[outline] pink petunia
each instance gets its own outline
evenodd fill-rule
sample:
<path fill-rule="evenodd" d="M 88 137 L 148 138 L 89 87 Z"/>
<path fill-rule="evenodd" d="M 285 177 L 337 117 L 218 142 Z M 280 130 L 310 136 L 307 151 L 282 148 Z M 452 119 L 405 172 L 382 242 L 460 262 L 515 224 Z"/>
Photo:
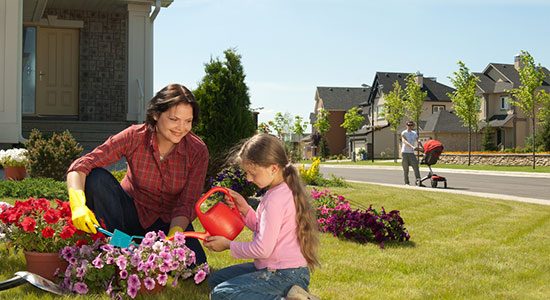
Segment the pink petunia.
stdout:
<path fill-rule="evenodd" d="M 168 277 L 166 274 L 162 274 L 158 275 L 156 279 L 159 284 L 163 286 L 166 284 Z"/>
<path fill-rule="evenodd" d="M 205 271 L 201 270 L 195 274 L 194 279 L 195 283 L 198 284 L 204 280 L 206 276 L 207 275 Z"/>
<path fill-rule="evenodd" d="M 155 282 L 152 278 L 148 277 L 146 277 L 143 281 L 144 285 L 147 290 L 152 290 L 155 286 Z"/>
<path fill-rule="evenodd" d="M 81 283 L 79 282 L 74 284 L 73 290 L 80 294 L 86 294 L 88 292 L 88 288 L 86 284 L 85 283 Z"/>

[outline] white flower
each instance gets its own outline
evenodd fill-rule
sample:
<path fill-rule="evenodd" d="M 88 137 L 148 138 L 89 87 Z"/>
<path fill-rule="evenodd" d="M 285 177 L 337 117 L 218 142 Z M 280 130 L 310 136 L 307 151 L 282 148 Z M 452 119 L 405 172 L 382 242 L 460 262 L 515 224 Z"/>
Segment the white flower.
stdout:
<path fill-rule="evenodd" d="M 0 151 L 0 164 L 3 166 L 24 166 L 25 162 L 28 160 L 27 155 L 27 150 L 22 148 L 13 148 L 15 149 L 1 150 Z"/>

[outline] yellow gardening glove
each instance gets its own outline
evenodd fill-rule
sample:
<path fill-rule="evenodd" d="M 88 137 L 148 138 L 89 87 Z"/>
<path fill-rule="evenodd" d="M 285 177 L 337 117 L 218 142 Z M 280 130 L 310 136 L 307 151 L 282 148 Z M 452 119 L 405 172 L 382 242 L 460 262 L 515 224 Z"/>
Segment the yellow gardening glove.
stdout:
<path fill-rule="evenodd" d="M 175 226 L 171 228 L 170 228 L 169 232 L 166 238 L 168 240 L 174 237 L 176 232 L 183 232 L 183 229 L 179 226 Z"/>
<path fill-rule="evenodd" d="M 69 187 L 69 199 L 72 215 L 72 220 L 75 227 L 80 230 L 90 233 L 97 233 L 94 224 L 99 225 L 93 213 L 86 205 L 86 199 L 83 190 L 75 190 Z"/>

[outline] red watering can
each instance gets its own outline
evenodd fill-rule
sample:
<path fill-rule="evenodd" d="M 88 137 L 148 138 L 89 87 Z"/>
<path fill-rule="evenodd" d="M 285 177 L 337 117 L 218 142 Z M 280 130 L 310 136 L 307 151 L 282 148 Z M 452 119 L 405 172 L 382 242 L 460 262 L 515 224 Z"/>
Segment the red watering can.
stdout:
<path fill-rule="evenodd" d="M 205 195 L 201 197 L 195 206 L 196 214 L 204 228 L 206 232 L 183 232 L 184 236 L 196 238 L 203 240 L 209 236 L 223 236 L 230 240 L 234 240 L 242 230 L 244 226 L 244 223 L 234 200 L 230 195 L 228 190 L 223 187 L 214 187 L 208 191 Z M 201 204 L 215 192 L 224 192 L 234 204 L 234 208 L 230 209 L 226 204 L 219 202 L 209 209 L 205 214 L 200 209 Z"/>

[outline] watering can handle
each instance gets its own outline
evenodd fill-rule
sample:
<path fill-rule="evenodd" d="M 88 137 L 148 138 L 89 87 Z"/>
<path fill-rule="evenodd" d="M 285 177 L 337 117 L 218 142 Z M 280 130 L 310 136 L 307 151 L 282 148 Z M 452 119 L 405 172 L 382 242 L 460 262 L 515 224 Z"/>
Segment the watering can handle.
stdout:
<path fill-rule="evenodd" d="M 240 213 L 238 209 L 235 201 L 227 189 L 228 188 L 222 187 L 214 187 L 211 189 L 203 195 L 195 205 L 195 209 L 197 216 L 204 213 L 200 210 L 200 207 L 204 201 L 210 197 L 213 193 L 218 192 L 222 192 L 228 196 L 229 196 L 229 200 L 233 202 L 234 206 L 232 210 L 235 213 L 240 216 Z"/>

